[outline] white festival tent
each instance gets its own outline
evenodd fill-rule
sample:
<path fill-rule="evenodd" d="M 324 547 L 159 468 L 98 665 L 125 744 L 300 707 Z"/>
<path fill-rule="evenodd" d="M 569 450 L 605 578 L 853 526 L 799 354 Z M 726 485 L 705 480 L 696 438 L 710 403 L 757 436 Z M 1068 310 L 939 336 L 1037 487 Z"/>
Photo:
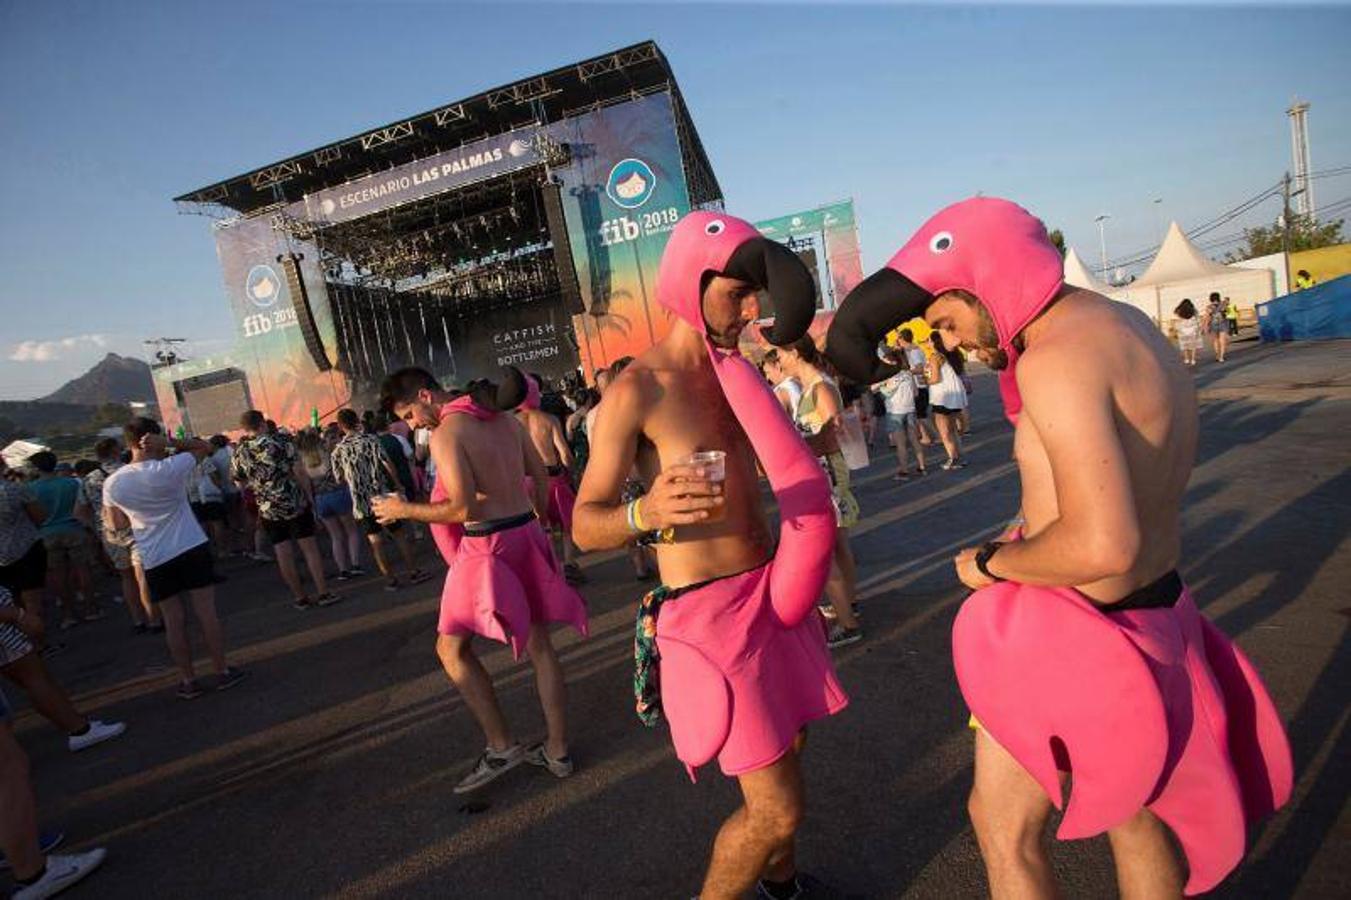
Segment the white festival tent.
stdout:
<path fill-rule="evenodd" d="M 1137 307 L 1166 329 L 1175 316 L 1172 310 L 1185 298 L 1190 298 L 1200 312 L 1204 311 L 1209 293 L 1215 291 L 1232 299 L 1241 311 L 1275 297 L 1273 271 L 1265 267 L 1252 269 L 1231 267 L 1210 260 L 1190 242 L 1177 223 L 1172 222 L 1157 254 L 1145 272 L 1134 282 L 1113 291 L 1114 298 Z"/>
<path fill-rule="evenodd" d="M 1064 259 L 1064 277 L 1067 284 L 1093 291 L 1108 297 L 1114 297 L 1118 290 L 1095 277 L 1084 264 L 1081 259 L 1073 248 L 1069 248 Z"/>
<path fill-rule="evenodd" d="M 50 449 L 36 438 L 16 440 L 5 446 L 0 452 L 9 468 L 19 468 L 25 464 L 29 457 L 38 452 Z"/>

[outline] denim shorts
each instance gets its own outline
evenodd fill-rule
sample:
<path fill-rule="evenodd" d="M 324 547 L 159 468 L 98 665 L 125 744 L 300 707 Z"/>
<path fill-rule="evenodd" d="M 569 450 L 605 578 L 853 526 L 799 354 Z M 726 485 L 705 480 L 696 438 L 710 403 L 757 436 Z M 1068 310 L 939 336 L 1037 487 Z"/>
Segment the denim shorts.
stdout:
<path fill-rule="evenodd" d="M 889 433 L 904 433 L 908 427 L 915 427 L 917 422 L 917 418 L 914 412 L 899 414 L 894 414 L 888 413 L 886 416 L 886 428 Z"/>

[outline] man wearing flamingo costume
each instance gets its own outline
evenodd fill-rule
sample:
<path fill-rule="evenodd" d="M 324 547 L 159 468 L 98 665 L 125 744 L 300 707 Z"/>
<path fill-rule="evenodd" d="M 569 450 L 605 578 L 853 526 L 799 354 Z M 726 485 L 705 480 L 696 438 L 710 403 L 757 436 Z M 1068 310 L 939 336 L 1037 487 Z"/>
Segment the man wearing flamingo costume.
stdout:
<path fill-rule="evenodd" d="M 378 498 L 372 506 L 381 523 L 409 519 L 430 523 L 434 540 L 449 566 L 440 607 L 436 653 L 485 734 L 487 746 L 470 772 L 453 788 L 457 794 L 480 788 L 524 761 L 543 767 L 562 778 L 574 770 L 567 748 L 565 679 L 548 631 L 552 623 L 567 623 L 585 637 L 588 628 L 584 600 L 565 580 L 536 515 L 547 506 L 548 477 L 528 434 L 510 413 L 525 397 L 525 380 L 519 371 L 508 367 L 502 387 L 482 383 L 470 393 L 446 393 L 426 370 L 410 367 L 389 375 L 382 388 L 382 404 L 415 427 L 434 428 L 430 449 L 436 464 L 437 479 L 428 503 L 414 503 L 395 497 Z M 548 728 L 546 739 L 525 748 L 515 740 L 499 706 L 491 678 L 471 647 L 475 634 L 508 644 L 516 658 L 528 651 Z"/>
<path fill-rule="evenodd" d="M 745 802 L 720 829 L 700 896 L 706 900 L 739 897 L 758 882 L 759 897 L 800 897 L 811 880 L 795 871 L 794 840 L 804 806 L 799 756 L 802 730 L 809 721 L 835 713 L 848 703 L 833 670 L 816 604 L 828 573 L 836 526 L 828 480 L 756 368 L 736 351 L 739 335 L 758 315 L 757 291 L 768 291 L 776 320 L 766 337 L 783 345 L 803 335 L 813 316 L 815 289 L 811 275 L 790 250 L 761 236 L 751 224 L 724 214 L 696 211 L 684 217 L 671 233 L 656 279 L 657 300 L 676 316 L 671 333 L 613 380 L 598 411 L 591 452 L 574 515 L 574 538 L 582 549 L 618 548 L 640 535 L 655 541 L 663 586 L 642 598 L 635 638 L 637 710 L 644 722 L 667 718 L 676 752 L 690 773 L 716 757 L 724 774 L 738 778 Z M 776 547 L 758 496 L 757 457 L 775 495 L 782 519 Z M 635 462 L 649 491 L 625 504 L 621 492 Z M 721 480 L 715 463 L 685 462 L 692 453 L 724 451 Z"/>
<path fill-rule="evenodd" d="M 1057 835 L 1064 840 L 1109 833 L 1122 897 L 1163 897 L 1204 892 L 1216 886 L 1243 858 L 1246 822 L 1277 809 L 1289 799 L 1293 766 L 1283 727 L 1260 679 L 1242 652 L 1200 614 L 1177 572 L 1181 550 L 1180 505 L 1194 462 L 1198 430 L 1195 388 L 1172 348 L 1148 319 L 1130 307 L 1063 283 L 1062 260 L 1040 221 L 1014 202 L 975 197 L 935 214 L 887 264 L 847 296 L 828 332 L 827 353 L 845 375 L 868 384 L 890 374 L 877 355 L 878 341 L 898 324 L 922 313 L 950 347 L 960 344 L 1000 371 L 1001 394 L 1015 427 L 1014 451 L 1021 477 L 1023 525 L 998 541 L 962 551 L 955 560 L 958 578 L 974 591 L 960 610 L 952 633 L 955 670 L 976 727 L 975 776 L 970 811 L 995 897 L 1042 897 L 1056 894 L 1041 836 L 1053 805 L 1066 811 Z M 1187 859 L 1187 879 L 1183 879 L 1161 823 L 1173 831 Z M 1072 795 L 1063 805 L 1062 772 L 1073 773 Z"/>

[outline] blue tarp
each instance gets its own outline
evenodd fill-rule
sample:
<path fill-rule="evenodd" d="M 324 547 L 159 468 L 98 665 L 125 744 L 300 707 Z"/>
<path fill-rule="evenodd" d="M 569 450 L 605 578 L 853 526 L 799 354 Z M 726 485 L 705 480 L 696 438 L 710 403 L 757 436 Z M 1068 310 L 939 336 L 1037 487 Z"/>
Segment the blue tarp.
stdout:
<path fill-rule="evenodd" d="M 1261 339 L 1265 341 L 1282 341 L 1351 338 L 1351 274 L 1314 287 L 1282 296 L 1256 306 Z"/>

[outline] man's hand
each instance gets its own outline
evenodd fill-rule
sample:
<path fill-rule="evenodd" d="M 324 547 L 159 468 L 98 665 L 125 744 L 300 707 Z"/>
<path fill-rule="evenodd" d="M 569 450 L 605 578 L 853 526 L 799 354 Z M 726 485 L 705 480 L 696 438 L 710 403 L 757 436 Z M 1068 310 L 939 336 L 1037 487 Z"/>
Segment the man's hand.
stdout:
<path fill-rule="evenodd" d="M 167 440 L 163 435 L 157 434 L 144 434 L 140 440 L 139 445 L 141 450 L 148 455 L 155 456 L 163 453 L 167 447 Z"/>
<path fill-rule="evenodd" d="M 723 504 L 722 483 L 708 480 L 704 469 L 687 465 L 676 465 L 664 470 L 656 477 L 651 488 L 639 501 L 638 511 L 645 527 L 656 531 L 673 526 L 697 524 L 709 518 L 711 510 Z"/>
<path fill-rule="evenodd" d="M 988 577 L 980 571 L 976 564 L 976 557 L 981 548 L 976 547 L 963 549 L 954 559 L 954 564 L 957 576 L 961 583 L 972 590 L 978 590 L 998 582 Z"/>
<path fill-rule="evenodd" d="M 383 525 L 388 525 L 407 517 L 406 507 L 407 503 L 402 497 L 395 494 L 387 494 L 374 497 L 371 502 L 372 511 L 379 523 Z"/>

